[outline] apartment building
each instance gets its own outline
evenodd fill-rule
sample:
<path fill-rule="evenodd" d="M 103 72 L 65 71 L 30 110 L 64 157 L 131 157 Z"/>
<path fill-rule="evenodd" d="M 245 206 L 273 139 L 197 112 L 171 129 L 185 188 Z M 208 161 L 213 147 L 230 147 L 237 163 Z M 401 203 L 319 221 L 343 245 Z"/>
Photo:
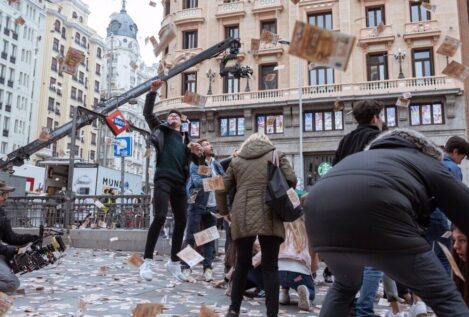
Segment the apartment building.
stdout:
<path fill-rule="evenodd" d="M 171 22 L 177 26 L 178 35 L 166 51 L 160 64 L 160 70 L 172 67 L 229 36 L 241 38 L 242 46 L 238 60 L 254 69 L 253 79 L 222 78 L 210 73 L 218 73 L 220 57 L 206 61 L 169 80 L 162 93 L 163 99 L 155 104 L 155 112 L 164 113 L 175 107 L 181 110 L 191 119 L 191 133 L 194 138 L 209 137 L 220 157 L 227 156 L 251 133 L 262 131 L 268 134 L 282 152 L 287 153 L 298 174 L 302 170 L 299 152 L 300 121 L 303 128 L 303 177 L 306 187 L 311 186 L 320 177 L 318 169 L 322 162 L 330 162 L 341 138 L 357 126 L 350 112 L 355 101 L 370 98 L 381 100 L 386 106 L 383 117 L 389 127 L 411 128 L 423 133 L 442 146 L 451 135 L 467 136 L 464 89 L 463 83 L 443 75 L 442 71 L 450 60 L 462 61 L 461 49 L 451 60 L 435 52 L 446 35 L 460 39 L 460 28 L 457 1 L 432 0 L 437 7 L 435 12 L 425 10 L 419 1 L 363 0 L 301 0 L 296 6 L 289 0 L 221 1 L 184 0 L 176 2 L 165 0 L 162 28 Z M 296 20 L 310 23 L 321 27 L 354 35 L 356 43 L 346 72 L 312 65 L 288 54 L 288 46 L 284 44 L 262 44 L 257 54 L 250 54 L 251 38 L 259 38 L 263 29 L 279 34 L 281 39 L 290 39 Z M 203 110 L 182 103 L 182 95 L 188 90 L 207 95 L 210 87 L 212 92 Z M 395 107 L 396 98 L 408 91 L 413 95 L 410 108 Z M 381 21 L 385 25 L 382 34 L 375 31 Z M 344 104 L 344 110 L 334 110 L 334 103 Z M 299 112 L 300 95 L 303 111 Z"/>
<path fill-rule="evenodd" d="M 0 2 L 0 134 L 0 156 L 9 153 L 36 138 L 39 92 L 41 85 L 41 78 L 42 66 L 40 61 L 43 51 L 43 37 L 45 20 L 44 3 L 40 0 L 24 0 L 10 3 L 6 1 Z"/>
<path fill-rule="evenodd" d="M 105 44 L 102 38 L 92 29 L 87 24 L 88 16 L 90 12 L 87 5 L 80 0 L 57 0 L 52 2 L 45 2 L 45 10 L 46 18 L 43 36 L 44 46 L 44 51 L 41 61 L 43 67 L 41 81 L 39 105 L 36 134 L 36 139 L 43 128 L 55 129 L 72 120 L 74 107 L 80 106 L 92 109 L 99 101 L 102 82 L 104 62 L 104 50 Z M 76 145 L 76 156 L 84 161 L 93 162 L 97 160 L 97 125 L 96 120 L 93 125 L 82 128 L 77 132 Z M 67 136 L 36 153 L 33 160 L 42 160 L 54 157 L 64 158 L 69 157 L 71 137 Z M 61 70 L 60 59 L 66 55 L 69 48 L 75 48 L 85 53 L 85 59 L 79 67 L 76 75 L 65 74 Z"/>

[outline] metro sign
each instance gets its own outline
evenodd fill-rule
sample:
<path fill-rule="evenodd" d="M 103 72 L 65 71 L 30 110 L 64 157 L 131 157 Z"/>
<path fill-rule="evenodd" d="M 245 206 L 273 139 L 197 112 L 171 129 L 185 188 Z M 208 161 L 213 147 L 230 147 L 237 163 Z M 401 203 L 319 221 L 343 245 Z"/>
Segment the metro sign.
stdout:
<path fill-rule="evenodd" d="M 106 117 L 106 122 L 109 128 L 110 128 L 114 135 L 118 135 L 123 132 L 127 130 L 129 128 L 129 124 L 123 115 L 120 111 L 117 110 L 112 113 Z"/>

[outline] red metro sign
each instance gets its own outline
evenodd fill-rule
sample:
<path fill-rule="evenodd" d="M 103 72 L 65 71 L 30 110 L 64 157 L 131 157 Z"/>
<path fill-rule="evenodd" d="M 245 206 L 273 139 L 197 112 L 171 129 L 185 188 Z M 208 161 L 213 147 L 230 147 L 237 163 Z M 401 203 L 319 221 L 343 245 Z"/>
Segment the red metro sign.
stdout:
<path fill-rule="evenodd" d="M 116 111 L 112 113 L 106 117 L 106 122 L 109 128 L 110 128 L 114 135 L 118 135 L 123 132 L 127 130 L 129 128 L 129 124 L 123 115 L 120 111 L 116 110 Z"/>

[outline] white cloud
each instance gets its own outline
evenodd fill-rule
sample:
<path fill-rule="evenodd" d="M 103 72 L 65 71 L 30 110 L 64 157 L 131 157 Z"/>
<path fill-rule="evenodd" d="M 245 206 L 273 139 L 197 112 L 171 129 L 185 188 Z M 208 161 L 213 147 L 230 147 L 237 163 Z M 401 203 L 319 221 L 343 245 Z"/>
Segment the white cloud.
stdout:
<path fill-rule="evenodd" d="M 145 37 L 153 35 L 157 38 L 163 16 L 163 9 L 161 1 L 157 1 L 157 7 L 153 7 L 149 5 L 149 0 L 126 0 L 126 10 L 129 15 L 137 25 L 138 29 L 137 37 L 140 45 L 140 49 L 142 57 L 146 64 L 150 65 L 156 62 L 157 60 L 153 53 L 151 44 L 145 45 L 144 41 Z M 111 14 L 119 12 L 123 2 L 119 0 L 81 0 L 88 5 L 91 12 L 88 19 L 88 25 L 97 31 L 100 36 L 106 38 L 106 30 L 109 23 Z"/>

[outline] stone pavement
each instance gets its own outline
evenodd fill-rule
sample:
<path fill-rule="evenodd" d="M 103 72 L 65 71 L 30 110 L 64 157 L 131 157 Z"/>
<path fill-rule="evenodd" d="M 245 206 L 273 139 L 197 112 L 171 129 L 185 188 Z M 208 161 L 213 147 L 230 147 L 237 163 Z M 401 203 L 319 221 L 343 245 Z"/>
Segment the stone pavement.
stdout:
<path fill-rule="evenodd" d="M 132 316 L 131 311 L 139 303 L 165 303 L 165 316 L 198 316 L 199 310 L 202 304 L 210 306 L 222 316 L 226 312 L 229 302 L 224 289 L 216 288 L 202 280 L 202 267 L 197 267 L 193 270 L 197 283 L 181 283 L 174 279 L 163 267 L 167 258 L 157 256 L 155 260 L 153 281 L 149 282 L 140 279 L 137 268 L 129 266 L 127 259 L 130 253 L 126 252 L 70 248 L 56 264 L 37 271 L 25 274 L 20 276 L 21 286 L 25 293 L 14 295 L 14 302 L 6 316 L 12 317 L 21 316 L 45 316 L 49 317 L 62 316 L 94 316 L 107 317 Z M 279 316 L 317 316 L 328 286 L 318 277 L 314 310 L 310 312 L 299 311 L 296 305 L 281 306 Z M 242 308 L 242 316 L 265 316 L 264 299 L 245 299 Z M 223 265 L 220 257 L 214 264 L 214 280 L 221 280 L 223 276 Z M 384 316 L 387 306 L 377 306 L 376 313 Z M 79 311 L 80 301 L 84 307 L 84 312 Z M 297 297 L 290 290 L 293 302 Z M 318 276 L 322 276 L 320 271 Z"/>

